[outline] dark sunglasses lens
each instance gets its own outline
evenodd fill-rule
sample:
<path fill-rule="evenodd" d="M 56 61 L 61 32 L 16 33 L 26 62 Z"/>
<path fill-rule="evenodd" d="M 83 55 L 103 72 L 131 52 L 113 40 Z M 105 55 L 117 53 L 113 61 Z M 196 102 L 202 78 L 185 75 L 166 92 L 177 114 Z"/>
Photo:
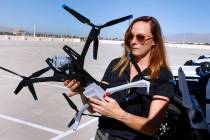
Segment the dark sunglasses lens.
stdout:
<path fill-rule="evenodd" d="M 136 37 L 139 42 L 143 42 L 145 40 L 145 36 L 141 35 L 137 35 Z"/>

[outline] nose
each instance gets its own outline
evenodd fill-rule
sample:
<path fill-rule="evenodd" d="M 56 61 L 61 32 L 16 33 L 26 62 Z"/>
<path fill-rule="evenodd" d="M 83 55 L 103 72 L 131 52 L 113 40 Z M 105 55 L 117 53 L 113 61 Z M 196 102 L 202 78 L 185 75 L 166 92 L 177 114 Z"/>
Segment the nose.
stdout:
<path fill-rule="evenodd" d="M 138 44 L 137 41 L 136 36 L 135 36 L 131 39 L 130 40 L 130 45 L 132 46 L 136 44 Z"/>

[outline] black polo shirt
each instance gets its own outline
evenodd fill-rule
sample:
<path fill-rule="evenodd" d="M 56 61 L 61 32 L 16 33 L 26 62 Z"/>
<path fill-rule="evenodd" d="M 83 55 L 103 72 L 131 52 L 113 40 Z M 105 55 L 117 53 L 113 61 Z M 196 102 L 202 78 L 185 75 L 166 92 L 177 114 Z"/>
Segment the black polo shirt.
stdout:
<path fill-rule="evenodd" d="M 146 92 L 145 88 L 132 88 L 117 92 L 111 95 L 111 97 L 117 101 L 121 107 L 121 108 L 130 113 L 139 116 L 147 117 L 149 113 L 149 110 L 153 95 L 158 95 L 165 96 L 171 98 L 174 94 L 173 85 L 168 82 L 159 82 L 162 81 L 168 81 L 173 79 L 172 75 L 170 71 L 166 69 L 162 68 L 161 67 L 160 74 L 157 79 L 152 82 L 151 81 L 149 95 L 147 95 L 143 96 L 144 92 Z M 99 128 L 104 130 L 110 134 L 111 135 L 126 139 L 132 140 L 143 139 L 152 139 L 151 137 L 142 133 L 140 133 L 130 128 L 121 122 L 111 118 L 103 116 L 102 115 L 99 119 Z M 109 83 L 110 87 L 113 87 L 125 84 L 130 82 L 130 66 L 127 67 L 122 75 L 122 76 L 119 77 L 119 70 L 113 71 L 113 67 L 118 63 L 120 59 L 118 58 L 112 61 L 109 65 L 105 72 L 104 77 L 103 75 L 102 81 Z M 141 73 L 145 76 L 149 75 L 150 73 L 149 67 Z M 132 80 L 131 82 L 139 80 L 139 76 L 135 76 Z"/>

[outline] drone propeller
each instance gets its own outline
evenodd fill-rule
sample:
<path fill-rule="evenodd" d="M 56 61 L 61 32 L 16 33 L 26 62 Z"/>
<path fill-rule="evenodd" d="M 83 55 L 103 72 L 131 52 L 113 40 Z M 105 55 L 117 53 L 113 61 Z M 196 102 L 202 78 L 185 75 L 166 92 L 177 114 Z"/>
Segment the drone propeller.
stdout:
<path fill-rule="evenodd" d="M 94 43 L 93 46 L 93 58 L 96 59 L 97 59 L 98 46 L 99 42 L 98 38 L 96 38 L 93 43 Z"/>
<path fill-rule="evenodd" d="M 75 110 L 76 112 L 80 112 L 79 111 L 77 107 L 65 93 L 63 93 L 63 95 L 69 104 L 71 108 Z M 95 117 L 99 117 L 96 115 L 88 114 L 82 113 L 82 115 L 92 116 Z"/>
<path fill-rule="evenodd" d="M 19 84 L 15 90 L 14 92 L 16 95 L 21 91 L 24 86 L 26 86 L 28 81 L 27 82 L 28 78 L 24 78 Z M 38 100 L 35 90 L 33 84 L 28 84 L 28 88 L 32 95 L 34 99 L 34 100 Z"/>
<path fill-rule="evenodd" d="M 13 74 L 22 78 L 25 78 L 25 76 L 23 76 L 12 71 L 6 68 L 2 67 L 0 67 L 0 69 L 1 69 L 8 72 Z"/>
<path fill-rule="evenodd" d="M 81 113 L 84 111 L 80 112 L 77 107 L 65 93 L 63 93 L 64 98 L 66 99 L 71 108 L 75 110 L 76 112 L 75 117 L 69 122 L 68 127 L 70 127 L 74 124 L 75 124 L 76 121 L 78 123 L 80 121 L 80 117 L 83 115 L 94 117 L 98 117 L 100 116 L 96 115 Z M 88 106 L 90 105 L 86 105 L 84 106 Z M 84 110 L 86 110 L 85 108 Z"/>
<path fill-rule="evenodd" d="M 76 117 L 79 111 L 77 108 L 77 107 L 70 99 L 64 92 L 63 95 L 72 109 L 74 109 L 76 111 L 76 115 L 75 115 Z M 67 126 L 70 128 L 75 122 L 75 118 L 74 116 Z"/>
<path fill-rule="evenodd" d="M 117 19 L 113 20 L 108 22 L 103 25 L 100 26 L 100 28 L 102 28 L 114 25 L 114 24 L 118 24 L 119 23 L 127 20 L 133 18 L 133 16 L 131 15 L 130 15 Z"/>
<path fill-rule="evenodd" d="M 75 105 L 65 93 L 63 93 L 63 95 L 71 107 L 72 108 L 77 112 L 79 112 L 76 105 Z"/>
<path fill-rule="evenodd" d="M 26 80 L 23 80 L 27 78 L 26 77 L 16 73 L 6 68 L 2 67 L 0 67 L 0 69 L 1 69 L 8 72 L 20 77 L 24 79 L 19 83 L 19 84 L 15 90 L 14 93 L 17 94 L 24 86 L 24 81 Z"/>
<path fill-rule="evenodd" d="M 29 91 L 31 92 L 34 99 L 34 100 L 38 100 L 35 90 L 33 84 L 29 84 L 28 87 Z"/>
<path fill-rule="evenodd" d="M 23 87 L 24 87 L 26 79 L 25 81 L 25 77 L 18 85 L 14 92 L 16 95 L 20 92 L 20 89 L 21 91 Z"/>
<path fill-rule="evenodd" d="M 85 24 L 87 24 L 92 27 L 92 28 L 89 34 L 83 50 L 81 54 L 81 56 L 79 60 L 79 62 L 82 68 L 84 64 L 84 60 L 89 47 L 92 41 L 94 42 L 93 49 L 93 58 L 96 59 L 97 59 L 98 45 L 99 44 L 98 37 L 100 33 L 100 29 L 106 27 L 111 26 L 115 24 L 119 23 L 132 18 L 133 16 L 131 15 L 123 17 L 118 19 L 112 20 L 100 26 L 96 25 L 93 24 L 89 19 L 84 16 L 80 14 L 74 10 L 65 5 L 62 6 L 62 7 L 76 18 L 81 22 Z"/>
<path fill-rule="evenodd" d="M 38 77 L 49 70 L 50 70 L 50 67 L 46 67 L 46 68 L 40 70 L 32 74 L 31 76 L 27 77 L 23 77 L 23 79 L 19 84 L 15 90 L 14 92 L 16 95 L 21 91 L 23 87 L 28 86 L 29 91 L 30 91 L 34 99 L 34 100 L 38 100 L 35 90 L 33 84 L 28 81 L 32 78 Z"/>
<path fill-rule="evenodd" d="M 67 11 L 70 13 L 81 22 L 85 24 L 87 24 L 91 26 L 92 28 L 93 25 L 88 18 L 85 17 L 79 13 L 69 7 L 64 4 L 62 7 Z"/>
<path fill-rule="evenodd" d="M 18 85 L 14 92 L 16 95 L 21 91 L 23 87 L 28 86 L 28 88 L 30 91 L 34 99 L 34 100 L 38 100 L 33 84 L 28 81 L 32 78 L 38 77 L 49 70 L 50 70 L 50 67 L 47 67 L 38 71 L 34 73 L 30 76 L 29 77 L 23 76 L 12 71 L 6 68 L 2 67 L 0 67 L 0 69 L 1 69 L 8 72 L 20 77 L 24 79 L 18 84 Z"/>

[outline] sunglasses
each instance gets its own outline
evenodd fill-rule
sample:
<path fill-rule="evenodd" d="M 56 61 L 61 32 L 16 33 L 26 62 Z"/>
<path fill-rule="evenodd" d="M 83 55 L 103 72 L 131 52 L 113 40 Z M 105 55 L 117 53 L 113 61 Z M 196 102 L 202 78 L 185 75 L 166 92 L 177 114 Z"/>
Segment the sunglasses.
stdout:
<path fill-rule="evenodd" d="M 131 33 L 128 37 L 128 41 L 132 41 L 134 38 L 136 36 L 136 41 L 137 39 L 138 43 L 143 43 L 143 44 L 148 40 L 152 39 L 154 37 L 143 35 L 144 34 L 139 34 L 135 35 L 135 36 L 132 34 Z"/>

